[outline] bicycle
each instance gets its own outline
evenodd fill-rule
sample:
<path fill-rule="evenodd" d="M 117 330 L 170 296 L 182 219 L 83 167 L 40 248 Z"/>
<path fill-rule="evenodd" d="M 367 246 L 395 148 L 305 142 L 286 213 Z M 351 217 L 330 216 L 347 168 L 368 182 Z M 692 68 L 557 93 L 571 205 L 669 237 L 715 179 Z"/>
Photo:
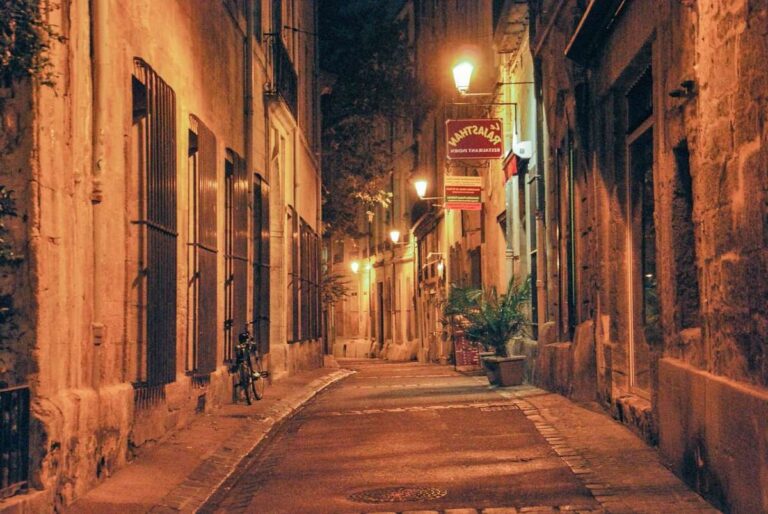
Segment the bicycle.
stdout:
<path fill-rule="evenodd" d="M 256 401 L 262 399 L 268 375 L 267 371 L 262 370 L 261 365 L 261 359 L 258 350 L 257 345 L 249 331 L 247 322 L 243 330 L 238 336 L 238 342 L 235 346 L 235 361 L 230 371 L 238 374 L 236 386 L 242 389 L 246 401 L 249 406 L 252 403 L 251 394 Z"/>

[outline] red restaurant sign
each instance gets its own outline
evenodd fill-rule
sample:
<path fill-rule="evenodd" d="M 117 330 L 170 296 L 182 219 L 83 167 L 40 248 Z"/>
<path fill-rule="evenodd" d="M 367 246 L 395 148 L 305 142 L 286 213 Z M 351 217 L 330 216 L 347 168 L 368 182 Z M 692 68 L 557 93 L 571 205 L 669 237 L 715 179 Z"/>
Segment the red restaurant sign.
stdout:
<path fill-rule="evenodd" d="M 503 124 L 501 119 L 460 119 L 460 120 L 446 120 L 447 155 L 448 159 L 492 159 L 504 157 L 503 144 Z"/>

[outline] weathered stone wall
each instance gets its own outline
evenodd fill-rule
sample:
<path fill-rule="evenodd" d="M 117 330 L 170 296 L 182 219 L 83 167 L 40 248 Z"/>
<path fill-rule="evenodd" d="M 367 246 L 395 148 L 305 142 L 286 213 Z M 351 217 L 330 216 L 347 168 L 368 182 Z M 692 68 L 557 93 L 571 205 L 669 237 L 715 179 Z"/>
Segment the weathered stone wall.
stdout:
<path fill-rule="evenodd" d="M 768 7 L 765 3 L 744 0 L 722 1 L 698 2 L 699 30 L 696 40 L 697 60 L 696 75 L 698 113 L 697 140 L 692 151 L 692 165 L 695 220 L 697 224 L 697 256 L 701 271 L 703 336 L 708 353 L 707 371 L 740 381 L 764 387 L 768 386 L 768 264 L 768 127 L 765 117 L 768 112 L 768 70 L 763 64 L 768 58 Z"/>
<path fill-rule="evenodd" d="M 562 56 L 565 45 L 573 34 L 575 2 L 564 2 L 557 18 L 539 50 L 549 152 L 547 163 L 548 205 L 546 218 L 549 251 L 559 251 L 558 229 L 563 230 L 563 219 L 556 214 L 559 170 L 555 168 L 556 150 L 567 129 L 579 133 L 579 83 L 588 83 L 591 153 L 584 164 L 585 186 L 580 199 L 593 216 L 579 217 L 579 232 L 595 232 L 577 251 L 583 292 L 580 321 L 589 321 L 594 340 L 594 360 L 597 395 L 617 418 L 634 427 L 651 443 L 658 441 L 665 457 L 683 478 L 722 507 L 733 512 L 756 512 L 768 509 L 763 477 L 768 476 L 765 458 L 765 429 L 759 420 L 765 407 L 768 277 L 768 126 L 766 122 L 768 73 L 762 63 L 768 59 L 768 7 L 762 2 L 734 1 L 660 3 L 638 0 L 627 4 L 582 72 Z M 650 347 L 650 391 L 639 395 L 631 385 L 629 331 L 633 325 L 627 278 L 629 258 L 636 259 L 628 242 L 628 202 L 635 201 L 627 193 L 623 94 L 648 64 L 653 70 L 654 223 L 662 340 Z M 547 274 L 551 324 L 540 336 L 539 378 L 546 386 L 571 395 L 590 367 L 577 371 L 576 350 L 562 340 L 562 279 L 550 253 Z M 575 339 L 588 340 L 585 323 L 577 328 Z M 587 343 L 583 357 L 593 357 Z M 539 35 L 547 25 L 537 27 Z"/>
<path fill-rule="evenodd" d="M 185 256 L 187 199 L 186 136 L 190 112 L 202 118 L 220 139 L 219 156 L 227 145 L 242 154 L 242 101 L 226 92 L 239 90 L 242 79 L 240 39 L 234 25 L 228 22 L 223 6 L 144 2 L 100 2 L 107 21 L 100 38 L 93 35 L 88 1 L 64 2 L 52 16 L 68 40 L 54 49 L 53 59 L 59 74 L 56 90 L 36 89 L 33 127 L 26 134 L 34 144 L 27 178 L 36 188 L 29 198 L 31 255 L 36 277 L 34 289 L 38 310 L 35 358 L 36 373 L 27 377 L 33 385 L 34 449 L 32 464 L 35 486 L 55 492 L 58 503 L 68 503 L 127 461 L 130 449 L 160 438 L 169 430 L 185 425 L 198 407 L 200 395 L 213 405 L 228 398 L 228 378 L 222 367 L 210 377 L 210 387 L 196 388 L 185 374 L 186 315 L 184 298 L 188 274 L 181 258 L 177 277 L 179 299 L 177 380 L 166 387 L 164 402 L 136 412 L 132 383 L 135 379 L 136 341 L 130 338 L 131 313 L 126 309 L 131 277 L 127 264 L 137 250 L 129 230 L 135 198 L 132 188 L 130 147 L 131 77 L 134 55 L 147 61 L 176 92 L 177 169 L 179 180 L 179 254 Z M 94 68 L 88 46 L 92 40 L 101 46 L 97 50 L 105 65 Z M 101 88 L 102 104 L 93 105 L 92 87 Z M 98 117 L 100 131 L 94 138 L 93 123 Z M 205 76 L 217 76 L 217 81 L 205 80 Z M 190 41 L 204 42 L 195 48 Z"/>
<path fill-rule="evenodd" d="M 55 89 L 20 84 L 1 90 L 0 181 L 16 191 L 20 217 L 9 224 L 23 264 L 2 279 L 20 305 L 19 336 L 0 346 L 0 381 L 12 384 L 28 382 L 32 388 L 32 485 L 57 505 L 67 504 L 120 467 L 144 446 L 187 424 L 196 413 L 232 399 L 232 381 L 223 362 L 223 330 L 218 337 L 218 368 L 207 377 L 193 377 L 188 373 L 187 288 L 191 272 L 187 265 L 190 211 L 187 134 L 193 114 L 216 135 L 218 286 L 224 285 L 224 165 L 227 149 L 246 156 L 243 40 L 246 21 L 236 2 L 140 2 L 67 0 L 49 15 L 67 40 L 53 46 L 51 58 L 58 75 Z M 133 383 L 140 379 L 137 309 L 132 294 L 138 268 L 137 209 L 136 135 L 132 133 L 132 75 L 136 56 L 146 61 L 175 92 L 175 135 L 178 241 L 175 381 L 136 403 Z M 286 204 L 294 205 L 314 228 L 319 228 L 317 161 L 312 154 L 313 134 L 302 135 L 294 120 L 285 133 L 292 139 L 279 156 L 302 185 L 295 197 L 293 184 L 273 183 L 273 234 L 282 235 Z M 253 168 L 267 179 L 284 179 L 284 170 L 268 160 L 269 117 L 262 92 L 269 78 L 265 49 L 258 39 L 254 53 Z M 320 340 L 287 347 L 276 345 L 279 368 L 287 373 L 323 366 Z M 285 300 L 285 268 L 277 265 L 272 290 Z M 315 94 L 309 95 L 310 80 L 302 82 L 302 112 L 313 112 Z M 275 319 L 275 340 L 286 342 L 285 320 Z M 218 293 L 217 327 L 224 324 L 224 298 Z M 311 4 L 302 4 L 301 15 L 314 21 Z M 300 73 L 314 66 L 314 57 L 299 63 Z M 273 262 L 282 262 L 278 249 L 273 251 Z M 278 302 L 272 312 L 286 311 Z"/>
<path fill-rule="evenodd" d="M 768 58 L 768 6 L 761 2 L 739 1 L 695 2 L 671 14 L 686 27 L 673 46 L 672 57 L 682 61 L 677 70 L 670 68 L 666 91 L 679 89 L 682 80 L 694 80 L 694 92 L 680 100 L 670 99 L 667 107 L 671 129 L 670 147 L 685 137 L 689 150 L 696 265 L 700 307 L 695 323 L 687 322 L 684 302 L 670 297 L 668 331 L 664 352 L 671 358 L 662 360 L 658 406 L 662 452 L 681 476 L 708 497 L 732 512 L 768 511 L 766 428 L 761 424 L 768 401 L 765 390 L 768 385 L 768 258 L 768 125 L 765 118 L 768 111 L 768 72 L 763 64 Z M 670 167 L 681 167 L 679 152 L 669 156 Z"/>

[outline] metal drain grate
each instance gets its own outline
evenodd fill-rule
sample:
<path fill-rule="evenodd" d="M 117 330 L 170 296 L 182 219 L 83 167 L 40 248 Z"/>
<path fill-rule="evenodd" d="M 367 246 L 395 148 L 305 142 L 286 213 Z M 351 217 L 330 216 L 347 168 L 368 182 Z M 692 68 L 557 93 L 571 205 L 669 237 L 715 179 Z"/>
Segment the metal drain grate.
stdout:
<path fill-rule="evenodd" d="M 388 487 L 363 491 L 350 495 L 349 498 L 353 501 L 367 503 L 386 503 L 409 502 L 439 499 L 447 495 L 447 491 L 439 488 L 409 487 Z"/>

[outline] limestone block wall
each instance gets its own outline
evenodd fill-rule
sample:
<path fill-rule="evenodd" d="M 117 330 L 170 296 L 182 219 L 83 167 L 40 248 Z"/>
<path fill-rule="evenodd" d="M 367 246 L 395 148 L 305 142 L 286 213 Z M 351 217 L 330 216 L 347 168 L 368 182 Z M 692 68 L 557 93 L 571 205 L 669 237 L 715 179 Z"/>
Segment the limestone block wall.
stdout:
<path fill-rule="evenodd" d="M 67 40 L 53 46 L 50 57 L 58 74 L 55 89 L 21 83 L 0 90 L 0 182 L 16 192 L 20 216 L 8 223 L 23 264 L 0 278 L 1 292 L 9 291 L 19 306 L 17 335 L 0 343 L 0 381 L 10 385 L 29 383 L 32 389 L 31 481 L 50 504 L 66 505 L 121 466 L 143 446 L 188 423 L 197 412 L 232 400 L 232 382 L 224 365 L 223 330 L 217 336 L 216 370 L 204 377 L 193 377 L 189 367 L 187 287 L 192 271 L 185 261 L 191 236 L 188 220 L 190 213 L 188 143 L 191 115 L 202 121 L 216 137 L 218 291 L 224 290 L 224 201 L 225 157 L 229 151 L 245 157 L 243 40 L 246 21 L 234 2 L 141 2 L 65 0 L 49 16 Z M 137 235 L 139 168 L 132 117 L 134 58 L 144 60 L 175 93 L 175 147 L 178 221 L 176 291 L 177 302 L 174 381 L 142 397 L 133 384 L 141 379 L 137 299 L 133 291 L 140 272 Z M 303 211 L 314 228 L 319 226 L 317 161 L 312 154 L 312 133 L 302 137 L 300 128 L 293 131 L 306 154 L 281 156 L 299 167 Z M 263 96 L 254 97 L 253 142 L 254 169 L 270 181 L 273 163 L 267 161 L 269 134 Z M 287 373 L 323 366 L 320 340 L 281 349 Z M 263 49 L 255 45 L 255 90 L 261 92 L 268 77 Z M 285 184 L 276 184 L 272 197 L 282 220 L 287 202 Z M 225 300 L 219 291 L 215 326 L 223 326 Z M 271 290 L 277 294 L 285 281 L 285 269 L 276 265 L 277 276 Z M 276 320 L 276 339 L 286 341 L 285 324 Z M 312 112 L 312 98 L 302 105 L 306 112 Z M 304 81 L 303 94 L 311 90 L 310 81 Z M 315 66 L 310 58 L 302 70 Z M 277 221 L 270 232 L 280 234 Z"/>
<path fill-rule="evenodd" d="M 719 506 L 734 512 L 766 511 L 765 430 L 760 421 L 765 406 L 768 287 L 768 170 L 766 67 L 759 64 L 768 58 L 768 7 L 761 2 L 735 1 L 657 3 L 638 0 L 628 4 L 582 71 L 562 57 L 564 46 L 574 32 L 575 2 L 565 2 L 539 49 L 547 138 L 547 225 L 548 251 L 558 247 L 557 230 L 563 223 L 552 210 L 557 193 L 556 148 L 566 130 L 579 130 L 579 80 L 587 83 L 592 153 L 587 157 L 585 206 L 595 214 L 579 220 L 580 231 L 593 231 L 595 244 L 579 254 L 579 266 L 590 268 L 579 284 L 591 304 L 582 313 L 573 341 L 562 342 L 560 277 L 556 261 L 548 256 L 548 318 L 553 321 L 540 334 L 539 377 L 548 387 L 571 395 L 593 366 L 579 370 L 577 359 L 593 359 L 597 394 L 616 417 L 632 425 L 651 443 L 657 443 L 675 471 Z M 650 349 L 650 394 L 635 394 L 630 379 L 628 333 L 631 327 L 627 302 L 627 187 L 622 146 L 626 137 L 621 127 L 623 94 L 646 65 L 652 65 L 654 153 L 653 174 L 656 259 L 662 336 Z M 574 347 L 584 340 L 583 352 Z"/>
<path fill-rule="evenodd" d="M 682 14 L 695 29 L 681 45 L 681 53 L 694 59 L 687 76 L 695 80 L 696 94 L 684 113 L 690 152 L 698 286 L 701 301 L 700 322 L 695 328 L 682 330 L 665 345 L 666 358 L 661 361 L 658 405 L 661 450 L 676 471 L 701 493 L 732 512 L 755 512 L 768 510 L 768 501 L 765 427 L 761 425 L 768 402 L 768 356 L 766 347 L 768 320 L 768 179 L 768 143 L 766 82 L 768 73 L 760 64 L 768 58 L 767 30 L 768 7 L 760 2 L 738 1 L 697 2 Z M 679 306 L 673 311 L 680 327 Z"/>
<path fill-rule="evenodd" d="M 696 41 L 697 59 L 698 115 L 697 140 L 692 152 L 693 168 L 694 214 L 697 225 L 697 255 L 701 268 L 703 335 L 708 354 L 707 371 L 753 385 L 768 387 L 768 286 L 768 191 L 768 136 L 766 83 L 768 72 L 760 63 L 768 59 L 768 41 L 765 28 L 768 21 L 768 7 L 761 2 L 741 1 L 698 2 L 699 30 Z"/>

